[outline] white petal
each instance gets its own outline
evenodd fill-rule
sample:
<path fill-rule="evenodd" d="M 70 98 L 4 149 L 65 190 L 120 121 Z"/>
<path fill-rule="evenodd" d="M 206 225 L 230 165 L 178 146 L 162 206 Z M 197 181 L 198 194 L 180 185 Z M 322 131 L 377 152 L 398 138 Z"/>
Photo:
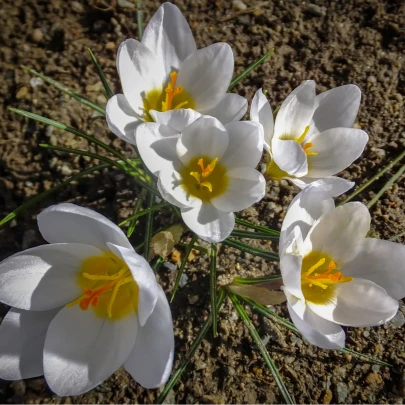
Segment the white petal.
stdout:
<path fill-rule="evenodd" d="M 76 276 L 83 261 L 87 258 L 93 256 L 101 256 L 105 253 L 100 250 L 89 245 L 73 244 L 54 244 L 35 247 L 16 254 L 6 259 L 0 263 L 0 300 L 8 305 L 27 310 L 42 311 L 62 306 L 78 298 L 83 293 L 76 283 Z"/>
<path fill-rule="evenodd" d="M 166 383 L 172 371 L 174 352 L 174 337 L 172 319 L 170 308 L 166 297 L 162 288 L 159 285 L 159 297 L 154 310 L 144 327 L 139 329 L 134 348 L 124 365 L 126 369 L 139 384 L 148 389 L 157 388 Z"/>
<path fill-rule="evenodd" d="M 133 39 L 128 39 L 122 42 L 118 50 L 117 57 L 117 68 L 119 73 L 124 94 L 128 102 L 136 114 L 143 115 L 144 111 L 143 98 L 146 92 L 153 90 L 157 90 L 162 91 L 164 85 L 168 77 L 168 72 L 166 72 L 163 65 L 157 62 L 157 59 L 153 52 L 143 44 Z"/>
<path fill-rule="evenodd" d="M 193 158 L 206 156 L 212 159 L 216 158 L 221 159 L 227 149 L 229 142 L 229 136 L 224 126 L 215 118 L 207 116 L 202 116 L 192 124 L 185 128 L 177 145 L 177 154 L 184 165 L 187 165 Z"/>
<path fill-rule="evenodd" d="M 92 310 L 84 311 L 77 305 L 67 308 L 63 308 L 50 323 L 44 344 L 44 375 L 50 388 L 59 396 L 78 395 L 88 391 L 102 382 L 118 369 L 127 359 L 135 344 L 137 328 L 137 318 L 135 313 L 128 315 L 123 319 L 112 321 L 101 317 L 97 317 Z"/>
<path fill-rule="evenodd" d="M 228 237 L 234 228 L 235 222 L 234 214 L 220 211 L 210 204 L 204 203 L 200 207 L 188 209 L 181 209 L 182 217 L 186 225 L 202 239 L 206 241 L 214 243 L 222 241 Z"/>
<path fill-rule="evenodd" d="M 224 155 L 221 160 L 221 164 L 228 168 L 245 167 L 255 168 L 261 159 L 263 152 L 263 131 L 261 126 L 255 122 L 243 121 L 237 121 L 226 124 L 225 127 L 229 136 L 229 145 Z"/>
<path fill-rule="evenodd" d="M 289 135 L 296 138 L 300 136 L 308 125 L 309 125 L 315 109 L 315 82 L 311 80 L 308 80 L 296 88 L 287 98 L 283 103 L 277 114 L 275 125 L 274 134 L 277 138 L 284 135 Z"/>
<path fill-rule="evenodd" d="M 330 176 L 319 178 L 311 178 L 306 176 L 299 178 L 289 178 L 289 180 L 302 189 L 303 189 L 309 185 L 319 186 L 326 187 L 326 189 L 329 189 L 335 194 L 330 197 L 336 197 L 344 193 L 353 187 L 356 184 L 353 182 L 351 182 L 345 179 L 334 176 Z"/>
<path fill-rule="evenodd" d="M 278 167 L 282 170 L 286 172 L 290 175 L 300 177 L 306 175 L 308 171 L 308 167 L 307 156 L 300 144 L 293 140 L 282 140 L 273 136 L 272 145 L 272 150 L 273 158 Z"/>
<path fill-rule="evenodd" d="M 147 261 L 141 256 L 132 250 L 120 246 L 109 244 L 109 247 L 111 251 L 125 262 L 129 268 L 135 281 L 137 284 L 139 289 L 138 306 L 138 312 L 139 322 L 141 326 L 144 326 L 155 307 L 158 297 L 158 284 L 154 273 Z"/>
<path fill-rule="evenodd" d="M 244 116 L 246 112 L 248 107 L 248 103 L 246 99 L 242 96 L 235 94 L 229 93 L 224 95 L 220 102 L 215 106 L 209 110 L 205 111 L 205 114 L 217 118 L 221 123 L 226 124 L 233 121 L 238 121 Z"/>
<path fill-rule="evenodd" d="M 139 119 L 139 116 L 134 111 L 123 94 L 117 94 L 108 100 L 106 108 L 106 117 L 109 129 L 116 135 L 125 141 L 135 145 L 135 130 L 143 121 Z"/>
<path fill-rule="evenodd" d="M 145 29 L 142 39 L 142 43 L 146 46 L 155 54 L 159 64 L 163 65 L 167 73 L 180 67 L 181 62 L 185 60 L 189 54 L 193 53 L 197 48 L 192 33 L 188 24 L 178 7 L 170 3 L 163 3 L 152 17 Z"/>
<path fill-rule="evenodd" d="M 158 124 L 162 124 L 168 126 L 172 128 L 179 133 L 180 133 L 188 126 L 201 117 L 200 113 L 192 109 L 179 109 L 177 110 L 172 110 L 165 112 L 159 112 L 154 110 L 150 110 L 149 113 Z"/>
<path fill-rule="evenodd" d="M 350 262 L 345 264 L 343 271 L 345 275 L 356 277 L 369 280 L 384 288 L 390 296 L 398 300 L 405 297 L 405 246 L 401 244 L 372 238 L 367 238 L 362 241 L 359 254 Z"/>
<path fill-rule="evenodd" d="M 272 110 L 270 104 L 260 88 L 255 94 L 252 101 L 250 112 L 250 118 L 252 121 L 260 123 L 263 127 L 264 133 L 264 146 L 267 151 L 270 151 L 270 145 L 274 130 L 274 122 Z"/>
<path fill-rule="evenodd" d="M 308 177 L 323 177 L 333 175 L 343 170 L 352 164 L 362 153 L 368 141 L 368 135 L 363 131 L 359 129 L 347 128 L 333 128 L 308 138 L 308 142 L 312 142 L 311 152 L 319 153 L 315 156 L 308 156 Z"/>
<path fill-rule="evenodd" d="M 237 167 L 227 171 L 228 184 L 225 192 L 216 198 L 211 199 L 212 205 L 218 209 L 225 212 L 230 212 L 239 211 L 244 209 L 259 201 L 264 197 L 265 193 L 266 182 L 262 174 L 256 170 L 250 167 Z"/>
<path fill-rule="evenodd" d="M 287 291 L 295 297 L 299 299 L 304 299 L 301 286 L 301 275 L 302 261 L 303 257 L 298 255 L 292 254 L 288 254 L 281 257 L 280 264 L 280 268 L 284 286 Z"/>
<path fill-rule="evenodd" d="M 27 311 L 11 308 L 3 320 L 0 326 L 0 378 L 8 380 L 17 380 L 31 378 L 43 375 L 43 351 L 45 338 L 48 327 L 51 321 L 60 309 L 45 311 Z"/>
<path fill-rule="evenodd" d="M 137 130 L 136 137 L 139 152 L 140 156 L 147 167 L 152 173 L 156 174 L 160 171 L 172 166 L 173 161 L 178 161 L 176 150 L 176 146 L 179 136 L 178 132 L 168 126 L 155 123 L 147 123 L 139 126 Z"/>
<path fill-rule="evenodd" d="M 398 308 L 398 301 L 388 295 L 383 288 L 368 280 L 355 278 L 351 281 L 334 285 L 335 296 L 330 299 L 326 305 L 318 305 L 308 302 L 308 306 L 316 313 L 323 318 L 342 325 L 357 327 L 375 326 L 383 324 L 393 318 L 397 312 Z"/>
<path fill-rule="evenodd" d="M 234 66 L 234 60 L 232 51 L 229 45 L 225 43 L 215 43 L 204 48 L 197 50 L 184 61 L 180 68 L 176 84 L 183 87 L 184 90 L 189 93 L 195 102 L 195 109 L 203 113 L 207 112 L 217 105 L 222 99 L 227 91 L 230 82 L 232 78 Z"/>
<path fill-rule="evenodd" d="M 312 310 L 301 303 L 301 301 L 298 301 L 299 305 L 292 305 L 291 298 L 287 304 L 290 316 L 294 324 L 304 337 L 306 339 L 312 344 L 324 349 L 342 349 L 345 345 L 345 334 L 342 327 L 332 322 L 330 322 L 315 314 Z M 297 312 L 296 309 L 300 306 L 304 308 L 298 308 L 301 311 Z"/>
<path fill-rule="evenodd" d="M 350 84 L 349 85 L 341 86 L 322 93 L 317 96 L 315 101 L 317 106 L 312 118 L 311 129 L 313 128 L 319 133 L 331 128 L 344 127 L 348 128 L 352 127 L 356 118 L 360 103 L 361 97 L 361 91 L 357 86 Z"/>
<path fill-rule="evenodd" d="M 114 223 L 102 215 L 90 209 L 67 203 L 63 203 L 48 207 L 39 214 L 37 218 L 40 231 L 44 239 L 51 243 L 77 243 L 95 246 L 100 249 L 105 250 L 108 242 L 120 245 L 125 247 L 132 248 L 127 238 L 122 230 Z"/>
<path fill-rule="evenodd" d="M 338 207 L 322 216 L 319 220 L 313 227 L 305 240 L 305 245 L 307 242 L 311 245 L 311 249 L 318 252 L 323 252 L 331 256 L 340 268 L 347 262 L 353 259 L 359 251 L 362 242 L 370 228 L 370 215 L 366 206 L 361 203 L 355 202 L 351 202 Z"/>
<path fill-rule="evenodd" d="M 182 208 L 195 207 L 199 207 L 202 203 L 200 199 L 192 195 L 188 194 L 182 185 L 182 178 L 179 172 L 176 171 L 173 167 L 167 168 L 159 172 L 159 176 L 157 185 L 163 199 L 176 206 Z"/>

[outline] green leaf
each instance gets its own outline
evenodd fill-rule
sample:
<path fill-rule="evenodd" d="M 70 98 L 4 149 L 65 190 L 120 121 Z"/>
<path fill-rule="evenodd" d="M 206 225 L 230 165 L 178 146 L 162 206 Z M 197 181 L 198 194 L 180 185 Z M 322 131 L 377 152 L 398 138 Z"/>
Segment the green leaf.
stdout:
<path fill-rule="evenodd" d="M 269 233 L 261 232 L 244 231 L 242 230 L 234 229 L 231 234 L 230 236 L 232 237 L 241 238 L 256 239 L 265 240 L 279 240 L 279 236 L 270 234 Z"/>
<path fill-rule="evenodd" d="M 125 171 L 123 165 L 116 161 L 110 159 L 106 157 L 93 153 L 76 149 L 72 148 L 68 148 L 50 145 L 48 144 L 39 144 L 39 146 L 45 149 L 49 149 L 65 153 L 74 154 L 78 155 L 85 156 L 99 160 L 109 164 Z"/>
<path fill-rule="evenodd" d="M 236 224 L 241 225 L 246 227 L 263 233 L 267 233 L 274 236 L 279 236 L 280 234 L 280 232 L 276 230 L 271 229 L 266 227 L 254 224 L 248 221 L 236 218 L 235 220 Z"/>
<path fill-rule="evenodd" d="M 235 277 L 233 281 L 234 282 L 240 284 L 249 285 L 262 283 L 267 282 L 271 282 L 282 279 L 282 275 L 271 275 L 273 276 L 268 276 L 252 278 L 247 278 Z"/>
<path fill-rule="evenodd" d="M 402 232 L 388 239 L 390 241 L 394 241 L 401 237 L 405 235 L 405 231 L 403 232 Z"/>
<path fill-rule="evenodd" d="M 251 254 L 265 259 L 275 261 L 279 261 L 279 255 L 275 253 L 259 248 L 254 247 L 241 242 L 234 239 L 228 238 L 221 243 L 239 250 L 243 252 Z"/>
<path fill-rule="evenodd" d="M 234 78 L 231 82 L 229 86 L 228 91 L 230 91 L 240 82 L 255 69 L 259 66 L 273 53 L 274 49 L 274 48 L 270 50 L 259 59 L 250 65 L 241 73 Z"/>
<path fill-rule="evenodd" d="M 143 210 L 129 217 L 120 223 L 119 224 L 120 227 L 128 223 L 152 212 L 159 210 L 163 208 L 170 207 L 170 203 L 161 203 L 152 206 L 149 208 Z"/>
<path fill-rule="evenodd" d="M 100 79 L 101 80 L 104 87 L 105 93 L 107 97 L 107 100 L 113 97 L 115 95 L 114 94 L 111 89 L 101 68 L 95 56 L 91 50 L 92 49 L 88 48 L 89 53 L 92 61 L 95 67 Z"/>
<path fill-rule="evenodd" d="M 26 117 L 42 123 L 46 124 L 73 134 L 87 140 L 87 141 L 96 145 L 104 149 L 112 154 L 121 160 L 127 163 L 127 159 L 119 152 L 113 148 L 101 141 L 95 138 L 88 135 L 83 132 L 72 127 L 70 127 L 64 124 L 42 116 L 23 110 L 10 107 L 9 106 L 9 110 L 13 112 Z M 134 164 L 128 163 L 133 167 L 134 167 Z"/>
<path fill-rule="evenodd" d="M 268 367 L 272 374 L 279 388 L 286 404 L 294 404 L 295 402 L 292 397 L 288 391 L 282 378 L 274 362 L 262 341 L 257 331 L 243 307 L 240 303 L 236 295 L 229 291 L 227 293 L 240 317 L 243 321 L 259 350 L 265 363 Z"/>
<path fill-rule="evenodd" d="M 345 204 L 351 200 L 360 193 L 381 177 L 381 176 L 392 168 L 405 157 L 405 151 L 404 151 L 399 155 L 387 165 L 376 174 L 373 176 L 365 183 L 359 187 L 353 192 L 345 199 L 338 204 L 339 205 Z"/>
<path fill-rule="evenodd" d="M 0 226 L 8 222 L 26 210 L 33 205 L 41 201 L 47 196 L 68 185 L 68 184 L 96 171 L 99 171 L 111 166 L 109 163 L 106 163 L 91 167 L 65 180 L 59 184 L 35 196 L 24 203 L 10 213 L 0 221 Z"/>
<path fill-rule="evenodd" d="M 172 375 L 170 379 L 166 384 L 163 390 L 157 399 L 155 404 L 162 404 L 171 390 L 178 381 L 183 373 L 187 367 L 192 357 L 204 338 L 211 327 L 212 321 L 212 317 L 207 317 L 207 318 L 199 332 L 196 338 L 193 342 L 190 348 L 176 370 Z M 223 303 L 225 296 L 224 290 L 220 289 L 218 295 L 216 311 L 218 313 Z"/>
<path fill-rule="evenodd" d="M 298 329 L 297 329 L 293 323 L 279 316 L 274 312 L 262 305 L 250 299 L 251 298 L 241 296 L 240 298 L 248 304 L 258 312 L 269 319 L 274 320 L 278 323 L 284 326 L 298 335 L 302 336 Z M 394 367 L 391 364 L 386 362 L 361 353 L 347 348 L 339 350 L 343 353 L 348 354 L 353 354 L 361 358 L 363 358 L 373 363 L 390 367 Z"/>
<path fill-rule="evenodd" d="M 171 302 L 172 302 L 178 289 L 181 277 L 184 271 L 186 265 L 188 261 L 189 256 L 193 248 L 198 237 L 195 233 L 193 235 L 191 240 L 187 245 L 186 251 L 176 276 L 176 278 L 170 301 Z"/>
<path fill-rule="evenodd" d="M 98 112 L 103 115 L 105 115 L 105 108 L 97 104 L 92 102 L 83 96 L 75 92 L 58 82 L 26 66 L 22 65 L 22 69 L 40 78 L 47 83 L 54 86 L 54 87 L 68 95 L 78 101 L 82 104 Z"/>
<path fill-rule="evenodd" d="M 379 191 L 366 206 L 370 209 L 379 199 L 403 174 L 405 171 L 405 165 L 404 165 L 400 167 L 400 168 L 390 179 Z"/>

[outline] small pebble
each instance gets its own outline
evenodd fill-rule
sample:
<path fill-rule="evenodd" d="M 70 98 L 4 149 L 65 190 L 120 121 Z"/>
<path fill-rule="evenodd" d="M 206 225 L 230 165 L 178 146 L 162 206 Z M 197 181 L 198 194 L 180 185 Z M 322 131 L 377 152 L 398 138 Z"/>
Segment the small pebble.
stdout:
<path fill-rule="evenodd" d="M 309 3 L 306 8 L 305 10 L 309 13 L 315 16 L 320 17 L 324 16 L 326 15 L 326 11 L 324 7 L 321 7 L 315 4 L 311 3 Z"/>
<path fill-rule="evenodd" d="M 247 6 L 243 1 L 239 0 L 234 0 L 232 3 L 234 8 L 238 9 L 239 10 L 243 11 L 247 9 Z"/>
<path fill-rule="evenodd" d="M 118 0 L 118 5 L 123 8 L 135 8 L 135 4 L 132 3 L 127 0 Z"/>
<path fill-rule="evenodd" d="M 172 271 L 175 271 L 177 267 L 176 265 L 170 262 L 164 262 L 163 265 L 167 268 Z"/>
<path fill-rule="evenodd" d="M 72 170 L 68 165 L 64 164 L 63 164 L 61 168 L 61 174 L 66 175 L 64 176 L 68 176 L 72 175 L 73 171 Z"/>
<path fill-rule="evenodd" d="M 22 99 L 26 99 L 28 97 L 29 93 L 29 88 L 26 86 L 22 86 L 18 91 L 16 95 L 16 99 L 18 100 Z"/>
<path fill-rule="evenodd" d="M 78 13 L 82 13 L 84 12 L 84 8 L 82 4 L 80 2 L 76 1 L 72 1 L 70 4 L 73 11 Z"/>
<path fill-rule="evenodd" d="M 29 82 L 32 88 L 35 89 L 35 88 L 44 84 L 44 81 L 39 77 L 35 77 L 31 78 L 30 82 Z"/>
<path fill-rule="evenodd" d="M 342 403 L 342 404 L 346 402 L 346 399 L 348 395 L 349 391 L 347 385 L 341 382 L 340 382 L 336 384 L 337 403 Z"/>
<path fill-rule="evenodd" d="M 188 302 L 189 300 L 190 305 L 194 305 L 199 299 L 199 296 L 197 295 L 193 295 L 188 297 Z"/>
<path fill-rule="evenodd" d="M 184 273 L 183 273 L 180 278 L 179 283 L 179 287 L 181 287 L 181 288 L 185 286 L 188 282 L 188 276 Z"/>
<path fill-rule="evenodd" d="M 370 332 L 366 330 L 366 331 L 363 332 L 363 336 L 367 338 L 370 336 Z"/>
<path fill-rule="evenodd" d="M 366 79 L 371 83 L 376 83 L 377 81 L 376 77 L 372 75 L 371 75 Z"/>
<path fill-rule="evenodd" d="M 114 51 L 116 48 L 116 46 L 114 42 L 108 42 L 107 44 L 106 42 L 105 49 L 108 51 Z"/>
<path fill-rule="evenodd" d="M 41 29 L 39 28 L 37 28 L 33 30 L 31 36 L 32 40 L 37 43 L 41 42 L 43 38 L 43 33 Z"/>
<path fill-rule="evenodd" d="M 378 385 L 382 383 L 384 381 L 379 373 L 369 373 L 365 379 L 365 381 L 366 383 L 372 385 Z"/>

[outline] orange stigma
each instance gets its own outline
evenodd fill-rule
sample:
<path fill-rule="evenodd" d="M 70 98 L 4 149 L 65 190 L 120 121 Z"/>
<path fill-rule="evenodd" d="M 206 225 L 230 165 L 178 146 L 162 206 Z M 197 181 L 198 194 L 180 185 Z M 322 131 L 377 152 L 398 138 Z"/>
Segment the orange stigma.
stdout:
<path fill-rule="evenodd" d="M 205 159 L 201 158 L 198 161 L 198 165 L 200 166 L 201 170 L 201 174 L 198 172 L 190 172 L 190 175 L 194 177 L 200 185 L 206 187 L 211 193 L 212 191 L 212 186 L 211 182 L 205 180 L 201 182 L 201 177 L 204 179 L 208 177 L 214 170 L 216 166 L 218 159 L 218 158 L 213 159 L 205 168 L 204 165 L 204 160 Z"/>
<path fill-rule="evenodd" d="M 327 270 L 320 274 L 316 273 L 314 275 L 310 275 L 317 269 L 324 265 L 326 259 L 322 257 L 319 261 L 309 268 L 309 270 L 302 274 L 302 284 L 309 284 L 309 288 L 313 285 L 326 289 L 328 285 L 338 283 L 347 282 L 352 280 L 352 277 L 345 276 L 339 271 L 332 273 L 337 267 L 334 261 L 332 259 L 329 263 Z"/>
<path fill-rule="evenodd" d="M 165 112 L 173 109 L 177 109 L 181 108 L 185 105 L 188 104 L 188 101 L 183 102 L 177 105 L 173 108 L 172 105 L 174 97 L 179 94 L 183 92 L 183 88 L 180 86 L 175 87 L 176 81 L 178 76 L 177 72 L 174 71 L 170 73 L 170 77 L 171 81 L 168 84 L 165 90 L 166 95 L 165 100 L 166 101 L 162 101 L 162 112 Z"/>

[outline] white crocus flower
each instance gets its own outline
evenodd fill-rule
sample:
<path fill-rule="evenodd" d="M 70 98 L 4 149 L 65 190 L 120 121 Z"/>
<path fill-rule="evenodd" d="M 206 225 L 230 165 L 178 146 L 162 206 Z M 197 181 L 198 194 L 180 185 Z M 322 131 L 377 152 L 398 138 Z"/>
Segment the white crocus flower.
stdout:
<path fill-rule="evenodd" d="M 331 176 L 343 170 L 359 157 L 363 151 L 368 140 L 368 135 L 362 130 L 352 128 L 358 111 L 361 97 L 360 89 L 353 85 L 346 85 L 329 90 L 316 96 L 314 81 L 309 80 L 303 83 L 292 92 L 283 103 L 278 111 L 275 123 L 270 105 L 262 90 L 258 90 L 253 98 L 250 115 L 252 121 L 260 122 L 264 129 L 264 147 L 269 154 L 266 175 L 270 178 L 276 180 L 287 178 L 301 188 L 318 179 Z"/>
<path fill-rule="evenodd" d="M 156 388 L 165 383 L 171 373 L 174 349 L 174 338 L 170 308 L 165 295 L 148 263 L 135 252 L 121 229 L 103 216 L 91 210 L 71 204 L 62 204 L 46 208 L 38 217 L 38 223 L 41 234 L 50 244 L 32 248 L 11 256 L 0 263 L 0 301 L 11 306 L 0 327 L 0 379 L 17 380 L 44 375 L 49 386 L 57 395 L 79 395 L 97 386 L 123 365 L 136 381 L 147 388 Z"/>
<path fill-rule="evenodd" d="M 263 198 L 265 191 L 265 179 L 255 168 L 261 158 L 263 147 L 263 133 L 260 124 L 246 121 L 236 121 L 223 125 L 218 119 L 200 114 L 190 109 L 165 112 L 152 112 L 156 123 L 139 126 L 137 133 L 137 143 L 141 157 L 150 171 L 158 176 L 158 188 L 163 198 L 172 204 L 181 208 L 182 218 L 188 227 L 206 241 L 217 242 L 224 240 L 233 230 L 235 221 L 233 212 L 244 209 Z"/>
<path fill-rule="evenodd" d="M 109 128 L 118 136 L 128 142 L 134 144 L 135 140 L 134 132 L 140 123 L 154 121 L 149 110 L 166 111 L 184 108 L 190 108 L 205 114 L 214 116 L 224 123 L 240 119 L 247 110 L 247 100 L 239 95 L 226 93 L 233 75 L 234 61 L 232 50 L 226 43 L 217 43 L 198 50 L 189 26 L 178 8 L 170 3 L 164 3 L 153 16 L 145 29 L 141 42 L 130 38 L 120 45 L 117 56 L 117 66 L 124 94 L 117 94 L 109 100 L 106 111 Z"/>
<path fill-rule="evenodd" d="M 358 202 L 348 203 L 335 208 L 332 197 L 345 191 L 345 183 L 336 183 L 339 179 L 318 181 L 307 187 L 295 197 L 290 206 L 282 226 L 280 244 L 280 265 L 290 316 L 295 325 L 309 342 L 322 348 L 335 349 L 345 347 L 345 333 L 340 325 L 356 327 L 376 326 L 388 321 L 395 315 L 398 309 L 398 300 L 405 296 L 405 246 L 392 242 L 366 237 L 370 229 L 370 216 L 366 206 Z"/>

